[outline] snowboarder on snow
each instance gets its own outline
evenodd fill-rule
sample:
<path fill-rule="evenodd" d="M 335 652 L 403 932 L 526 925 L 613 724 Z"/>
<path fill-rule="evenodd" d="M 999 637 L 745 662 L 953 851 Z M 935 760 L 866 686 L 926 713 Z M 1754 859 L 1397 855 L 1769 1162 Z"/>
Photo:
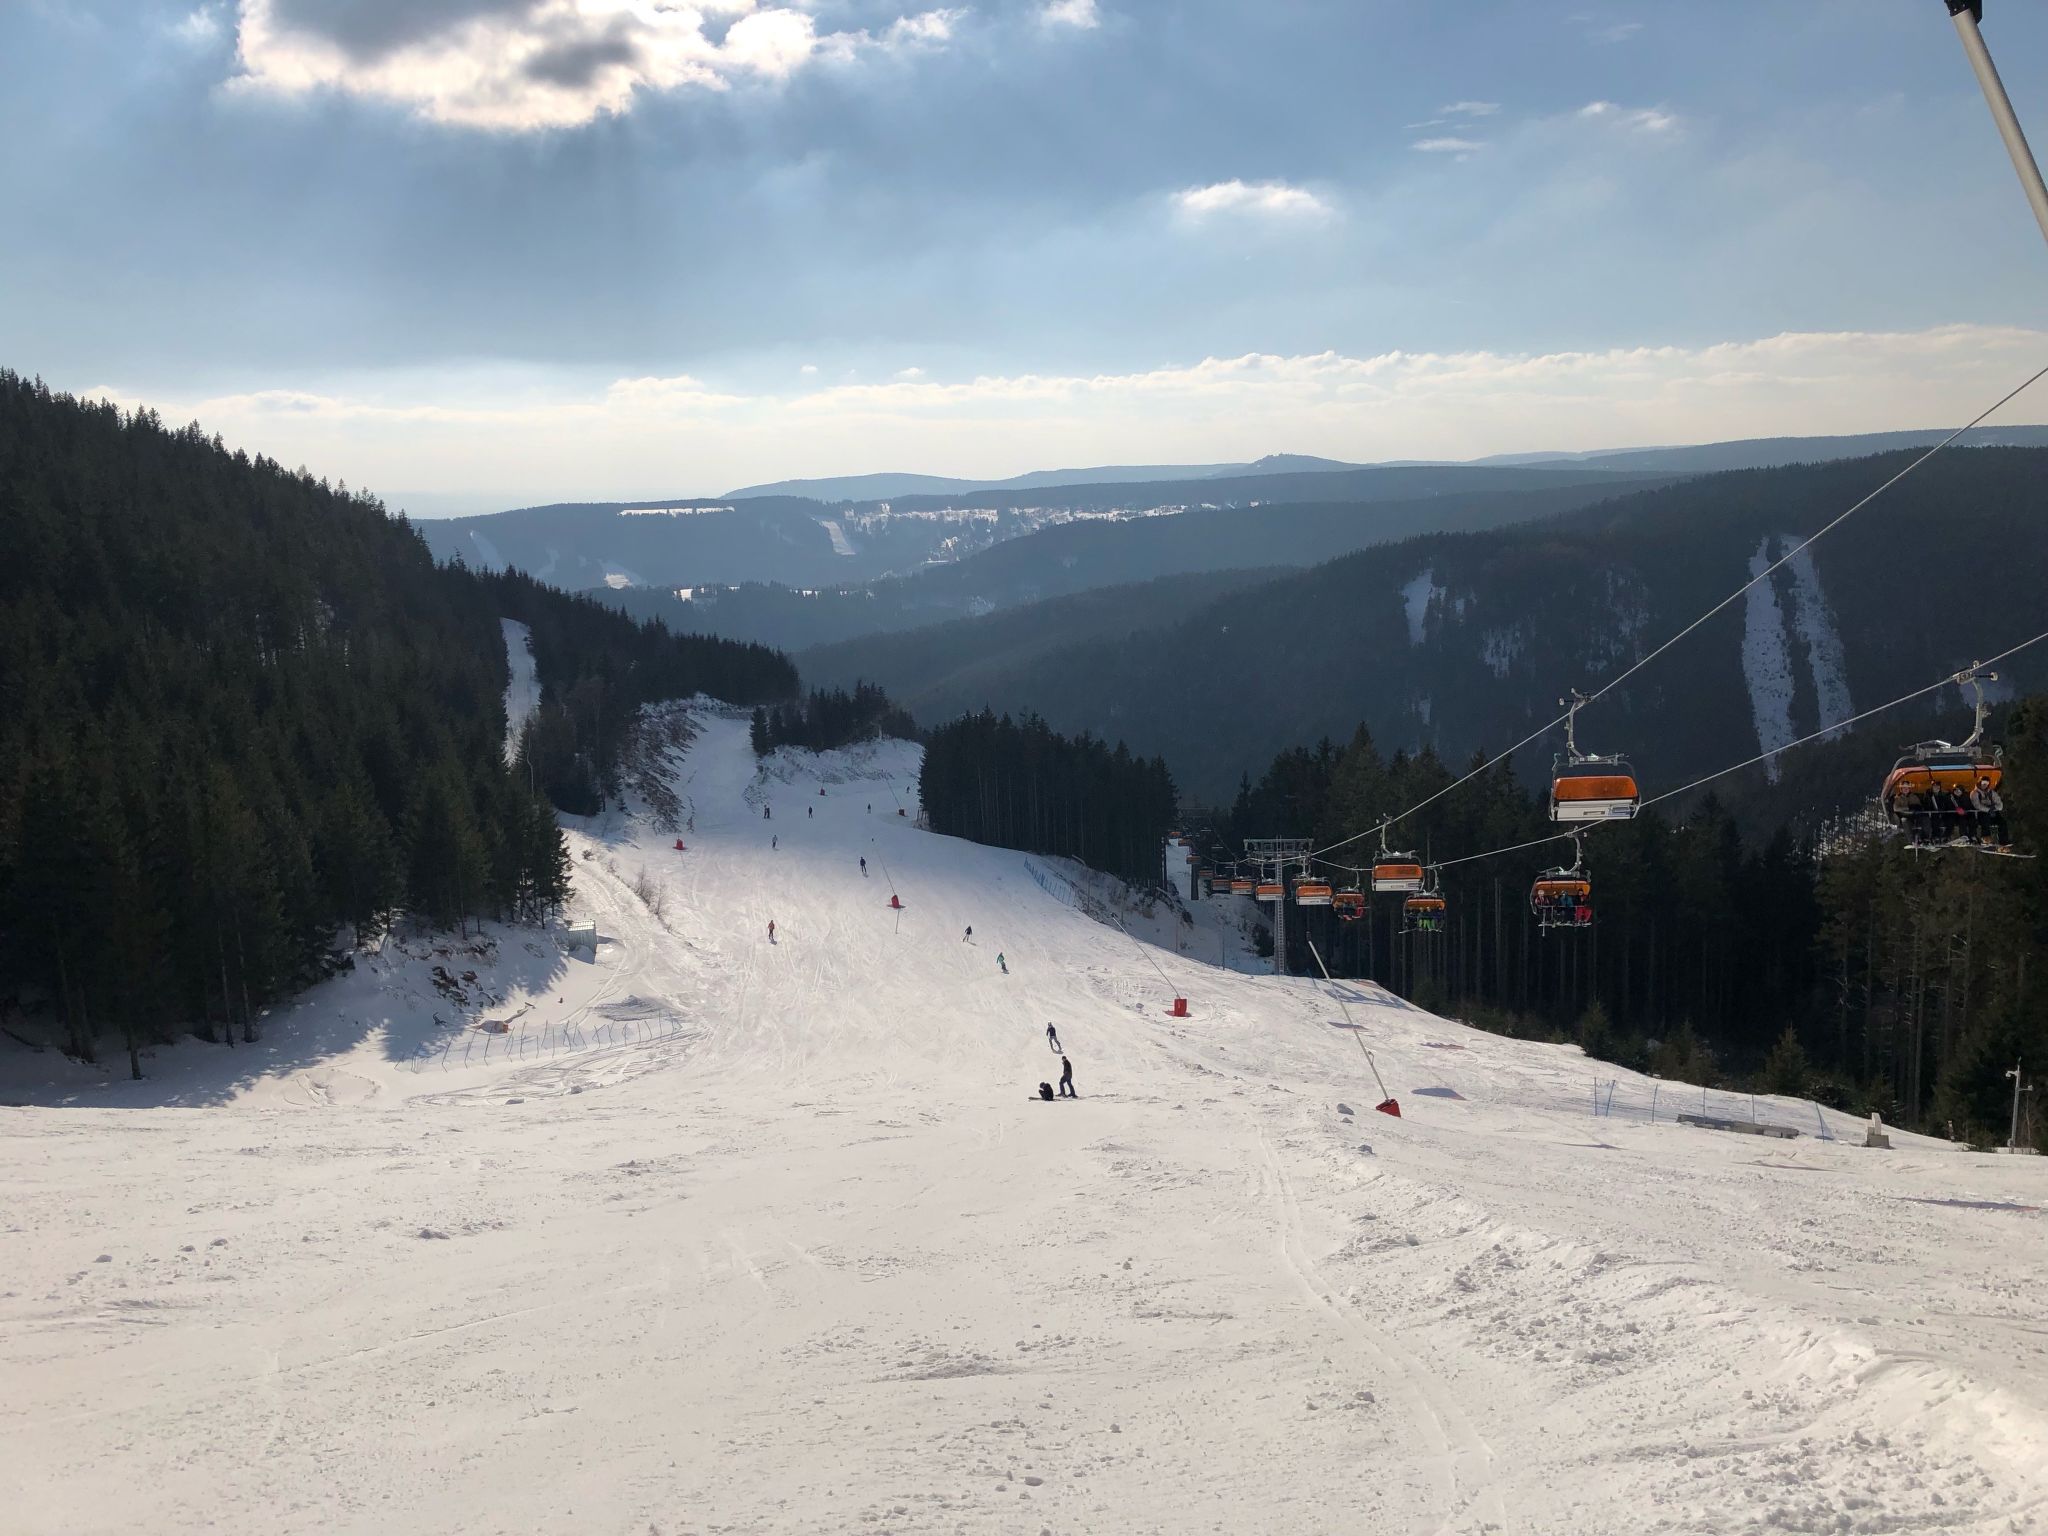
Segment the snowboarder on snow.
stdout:
<path fill-rule="evenodd" d="M 867 877 L 867 865 L 864 856 L 860 860 L 860 869 L 864 879 Z"/>
<path fill-rule="evenodd" d="M 1050 1049 L 1056 1053 L 1061 1053 L 1062 1049 L 1056 1031 L 1055 1025 L 1049 1022 L 1046 1028 L 1046 1035 Z"/>
<path fill-rule="evenodd" d="M 997 962 L 1003 974 L 1007 976 L 1007 967 L 1005 955 L 999 952 L 997 958 Z"/>
<path fill-rule="evenodd" d="M 1059 1095 L 1065 1097 L 1078 1097 L 1073 1086 L 1073 1070 L 1070 1061 L 1062 1054 L 1062 1062 L 1063 1066 L 1059 1086 Z"/>
<path fill-rule="evenodd" d="M 968 924 L 963 935 L 963 942 L 971 942 L 973 930 L 971 925 Z"/>

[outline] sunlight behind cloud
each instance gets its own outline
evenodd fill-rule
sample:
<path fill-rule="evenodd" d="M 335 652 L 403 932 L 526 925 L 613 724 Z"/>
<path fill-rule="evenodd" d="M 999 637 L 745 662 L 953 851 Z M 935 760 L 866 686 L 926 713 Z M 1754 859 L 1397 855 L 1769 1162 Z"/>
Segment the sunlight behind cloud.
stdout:
<path fill-rule="evenodd" d="M 296 96 L 324 88 L 401 104 L 434 121 L 507 132 L 570 126 L 629 111 L 638 94 L 688 88 L 722 90 L 743 79 L 783 79 L 815 61 L 939 45 L 949 40 L 959 9 L 936 9 L 900 15 L 878 34 L 863 30 L 822 32 L 804 9 L 744 0 L 702 0 L 695 6 L 675 7 L 636 0 L 500 0 L 427 13 L 334 12 L 297 0 L 241 0 L 238 36 L 239 88 Z"/>

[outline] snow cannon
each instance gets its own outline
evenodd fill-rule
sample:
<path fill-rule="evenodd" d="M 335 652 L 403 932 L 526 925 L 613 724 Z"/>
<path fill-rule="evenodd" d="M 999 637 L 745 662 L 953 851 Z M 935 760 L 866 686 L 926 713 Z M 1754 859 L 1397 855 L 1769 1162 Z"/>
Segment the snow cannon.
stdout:
<path fill-rule="evenodd" d="M 1188 1003 L 1186 997 L 1175 997 L 1168 1015 L 1175 1018 L 1185 1018 L 1189 1017 Z"/>

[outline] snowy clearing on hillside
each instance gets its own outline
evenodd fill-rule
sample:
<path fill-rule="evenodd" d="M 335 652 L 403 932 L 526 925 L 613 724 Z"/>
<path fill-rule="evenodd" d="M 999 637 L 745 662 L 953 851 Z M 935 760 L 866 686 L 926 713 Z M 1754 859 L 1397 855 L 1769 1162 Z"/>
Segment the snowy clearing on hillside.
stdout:
<path fill-rule="evenodd" d="M 1811 551 L 1801 546 L 1786 564 L 1793 578 L 1794 624 L 1805 648 L 1818 702 L 1819 721 L 1825 724 L 1847 719 L 1854 711 L 1847 683 L 1844 647 L 1824 595 Z"/>
<path fill-rule="evenodd" d="M 842 557 L 855 557 L 858 552 L 839 522 L 831 519 L 824 519 L 820 525 L 827 533 L 835 553 Z"/>
<path fill-rule="evenodd" d="M 1754 583 L 1745 593 L 1745 621 L 1742 648 L 1743 670 L 1760 751 L 1773 752 L 1794 740 L 1791 711 L 1794 682 L 1783 613 L 1771 581 L 1757 581 L 1770 566 L 1768 536 L 1749 560 L 1749 574 Z M 1769 782 L 1777 783 L 1782 773 L 1781 763 L 1774 756 L 1763 765 Z"/>
<path fill-rule="evenodd" d="M 531 648 L 531 631 L 528 625 L 509 619 L 500 619 L 508 661 L 509 675 L 504 701 L 507 724 L 505 759 L 509 765 L 516 758 L 527 722 L 538 706 L 540 695 L 536 661 Z"/>
<path fill-rule="evenodd" d="M 0 1236 L 0 1415 L 9 1529 L 30 1532 L 1067 1532 L 2032 1533 L 2048 1513 L 2048 1350 L 2037 1292 L 2048 1168 L 1894 1133 L 1895 1151 L 1864 1151 L 1856 1123 L 1794 1101 L 1759 1101 L 1759 1116 L 1832 1133 L 1778 1142 L 1591 1110 L 1597 1094 L 1646 1102 L 1661 1086 L 1561 1047 L 1482 1034 L 1370 986 L 1236 974 L 1098 922 L 1074 893 L 1135 911 L 1144 901 L 1064 864 L 920 831 L 912 743 L 753 759 L 743 711 L 696 709 L 650 753 L 695 824 L 657 833 L 643 809 L 565 825 L 577 879 L 570 920 L 597 925 L 594 951 L 533 929 L 405 936 L 267 1018 L 259 1045 L 160 1049 L 141 1084 L 1 1043 L 0 1150 L 11 1172 Z M 1078 1101 L 1038 1103 L 1034 1085 L 1059 1078 L 1048 1022 L 1074 1062 Z M 1201 904 L 1196 929 L 1222 934 L 1244 901 Z M 1404 1114 L 1377 1115 L 1368 1049 Z M 1155 902 L 1153 936 L 1188 927 Z"/>
<path fill-rule="evenodd" d="M 1445 589 L 1435 585 L 1433 568 L 1426 567 L 1401 588 L 1403 605 L 1410 646 L 1420 645 L 1425 637 L 1426 624 L 1430 605 L 1442 597 Z"/>

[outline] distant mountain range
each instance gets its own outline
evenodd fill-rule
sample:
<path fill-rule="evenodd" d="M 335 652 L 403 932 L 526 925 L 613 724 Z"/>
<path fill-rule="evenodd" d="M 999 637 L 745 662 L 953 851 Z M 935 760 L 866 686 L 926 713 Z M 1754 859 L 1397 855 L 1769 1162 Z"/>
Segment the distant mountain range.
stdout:
<path fill-rule="evenodd" d="M 813 479 L 795 479 L 739 488 L 725 494 L 728 501 L 761 497 L 798 496 L 826 502 L 866 502 L 911 495 L 950 496 L 992 490 L 1021 490 L 1077 484 L 1104 484 L 1216 478 L 1247 473 L 1284 473 L 1364 467 L 1346 462 L 1303 455 L 1275 454 L 1253 462 L 1198 465 L 1109 466 L 1080 469 L 1035 471 L 1003 479 L 976 480 L 908 473 L 881 473 Z"/>
<path fill-rule="evenodd" d="M 1949 436 L 1953 428 L 1831 436 L 1746 439 L 1701 445 L 1569 453 L 1557 452 L 1499 455 L 1472 461 L 1484 465 L 1557 465 L 1565 463 L 1630 471 L 1684 474 L 1785 466 L 1931 446 Z M 2048 447 L 2048 426 L 1977 427 L 1959 440 L 1958 447 Z"/>
<path fill-rule="evenodd" d="M 1259 772 L 1276 750 L 1368 724 L 1384 749 L 1433 747 L 1452 764 L 1504 746 L 1552 715 L 1565 688 L 1595 685 L 1672 634 L 1907 462 L 1905 455 L 1728 473 L 1633 492 L 1554 519 L 1386 542 L 1299 572 L 1204 592 L 1185 578 L 816 649 L 797 657 L 807 685 L 878 681 L 927 724 L 979 707 L 1040 713 L 1060 731 L 1086 730 L 1169 760 L 1193 802 L 1227 800 L 1241 771 Z M 1582 746 L 1631 752 L 1652 791 L 1710 771 L 1928 682 L 2041 628 L 2048 557 L 2048 450 L 1993 449 L 1938 458 L 1588 713 Z M 1868 728 L 1889 743 L 1912 739 L 1926 724 L 1902 716 Z M 2042 664 L 2023 657 L 2005 684 L 2020 691 L 2043 686 Z M 1964 729 L 1959 698 L 1945 693 L 1946 727 Z"/>
<path fill-rule="evenodd" d="M 1595 484 L 1619 488 L 1631 482 L 1611 470 L 1567 465 L 1554 467 L 1396 466 L 1307 471 L 1281 470 L 1198 479 L 1108 482 L 938 495 L 922 494 L 833 506 L 797 497 L 553 505 L 478 517 L 422 522 L 418 528 L 438 556 L 490 570 L 511 566 L 560 586 L 575 589 L 643 587 L 677 590 L 766 581 L 797 589 L 843 588 L 954 563 L 997 545 L 1076 523 L 1155 521 L 1201 512 L 1221 513 L 1220 524 L 1241 510 L 1278 502 L 1358 507 L 1467 493 L 1506 492 Z M 1372 541 L 1369 537 L 1317 550 L 1312 559 Z M 1211 567 L 1246 563 L 1236 556 Z"/>
<path fill-rule="evenodd" d="M 1571 511 L 1662 480 L 1564 467 L 1557 469 L 1345 472 L 1382 478 L 1363 489 L 1430 492 L 1395 500 L 1263 501 L 1139 517 L 1082 516 L 1004 541 L 952 562 L 929 564 L 910 575 L 845 586 L 794 589 L 766 582 L 692 586 L 685 597 L 667 588 L 626 589 L 606 594 L 616 607 L 674 628 L 768 643 L 787 649 L 903 630 L 1113 585 L 1265 566 L 1304 566 L 1352 550 L 1426 531 L 1488 528 Z M 1302 475 L 1278 479 L 1311 490 L 1334 476 Z"/>

